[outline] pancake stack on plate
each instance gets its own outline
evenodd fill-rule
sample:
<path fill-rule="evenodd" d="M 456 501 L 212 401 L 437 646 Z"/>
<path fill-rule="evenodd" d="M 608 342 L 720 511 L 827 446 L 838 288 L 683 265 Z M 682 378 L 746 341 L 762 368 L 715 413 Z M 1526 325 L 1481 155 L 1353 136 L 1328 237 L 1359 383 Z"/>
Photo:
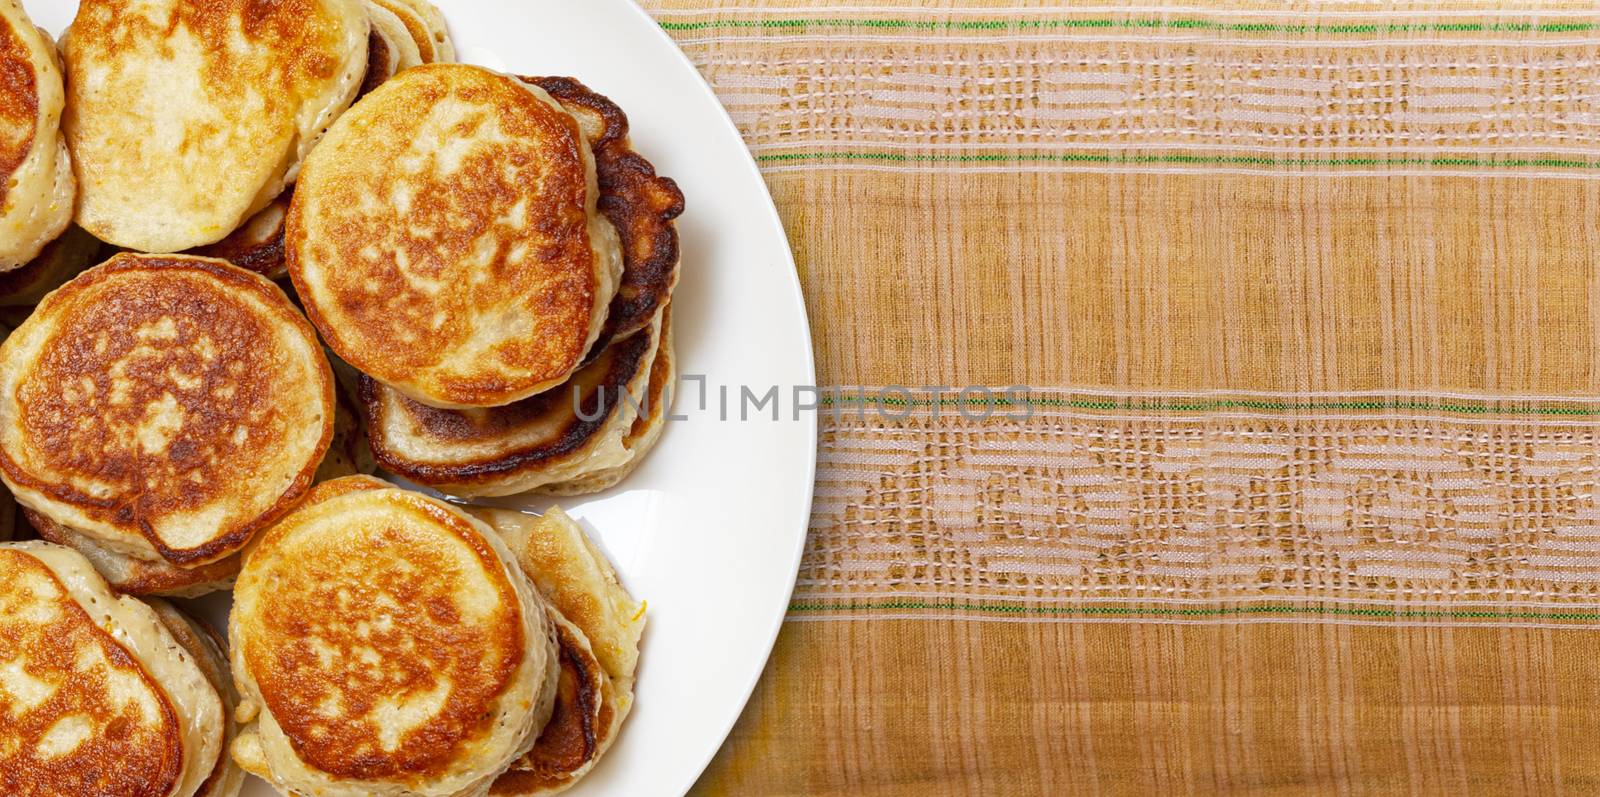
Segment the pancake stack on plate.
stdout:
<path fill-rule="evenodd" d="M 139 594 L 192 595 L 226 586 L 238 564 L 237 554 L 253 534 L 289 510 L 308 487 L 333 438 L 334 380 L 312 329 L 275 284 L 220 260 L 178 255 L 121 254 L 87 271 L 49 295 L 0 348 L 0 473 L 43 537 L 77 548 L 122 590 Z"/>
<path fill-rule="evenodd" d="M 66 797 L 157 795 L 221 797 L 237 793 L 242 776 L 226 754 L 230 727 L 223 662 L 212 632 L 170 606 L 153 606 L 132 597 L 118 596 L 81 555 L 46 542 L 0 543 L 0 711 L 8 720 L 0 725 L 0 792 L 9 795 L 59 795 Z"/>
<path fill-rule="evenodd" d="M 292 794 L 484 794 L 492 780 L 531 746 L 554 707 L 558 652 L 545 605 L 497 534 L 445 503 L 362 475 L 320 484 L 301 507 L 262 536 L 253 547 L 238 584 L 230 625 L 235 674 L 245 701 L 241 715 L 249 722 L 233 748 L 237 762 Z"/>
<path fill-rule="evenodd" d="M 627 118 L 616 105 L 569 78 L 517 78 L 465 65 L 434 65 L 406 71 L 367 96 L 335 124 L 305 165 L 288 218 L 287 254 L 292 278 L 311 318 L 336 354 L 362 373 L 362 405 L 378 465 L 413 482 L 462 496 L 593 492 L 613 485 L 634 468 L 659 435 L 674 376 L 668 307 L 677 276 L 678 246 L 674 220 L 683 210 L 682 193 L 630 147 Z M 451 130 L 449 147 L 436 145 Z"/>
<path fill-rule="evenodd" d="M 679 189 L 632 149 L 622 109 L 572 78 L 525 78 L 458 64 L 443 16 L 426 0 L 83 0 L 58 52 L 12 0 L 0 0 L 8 80 L 0 81 L 0 168 L 11 169 L 0 238 L 0 641 L 0 773 L 0 795 L 234 797 L 248 770 L 286 794 L 458 797 L 551 795 L 579 781 L 610 747 L 632 707 L 644 612 L 579 525 L 557 507 L 541 516 L 462 506 L 367 475 L 378 468 L 458 496 L 594 493 L 621 482 L 662 435 L 676 376 L 669 307 L 678 272 Z M 182 600 L 233 588 L 227 641 L 187 614 Z"/>

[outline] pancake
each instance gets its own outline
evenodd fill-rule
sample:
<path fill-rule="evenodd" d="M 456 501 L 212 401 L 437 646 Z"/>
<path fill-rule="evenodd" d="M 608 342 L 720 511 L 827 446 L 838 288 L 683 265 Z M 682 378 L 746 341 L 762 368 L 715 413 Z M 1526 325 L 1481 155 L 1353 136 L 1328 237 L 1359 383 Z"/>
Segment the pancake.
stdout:
<path fill-rule="evenodd" d="M 596 493 L 613 487 L 634 471 L 660 438 L 670 409 L 677 376 L 672 340 L 669 305 L 663 311 L 661 340 L 651 366 L 646 399 L 621 443 L 627 454 L 627 460 L 613 467 L 595 470 L 572 480 L 545 485 L 538 491 L 551 495 L 582 495 Z"/>
<path fill-rule="evenodd" d="M 53 41 L 30 21 L 18 0 L 0 0 L 0 71 L 6 78 L 0 81 L 0 272 L 16 269 L 36 257 L 45 244 L 61 235 L 71 220 L 76 187 L 71 161 L 60 127 L 65 98 L 63 79 Z"/>
<path fill-rule="evenodd" d="M 618 340 L 579 370 L 566 385 L 505 407 L 451 411 L 421 404 L 368 378 L 362 382 L 362 404 L 373 451 L 379 467 L 414 482 L 459 496 L 498 496 L 526 492 L 579 479 L 626 465 L 632 455 L 624 442 L 643 406 L 660 337 L 658 323 L 647 333 Z"/>
<path fill-rule="evenodd" d="M 240 566 L 241 556 L 237 553 L 217 561 L 191 568 L 180 567 L 161 559 L 143 559 L 120 552 L 100 543 L 93 537 L 66 527 L 36 511 L 24 508 L 22 513 L 41 539 L 72 548 L 87 559 L 99 574 L 119 593 L 140 596 L 155 596 L 191 598 L 231 588 Z"/>
<path fill-rule="evenodd" d="M 561 77 L 523 77 L 555 98 L 578 122 L 594 153 L 599 191 L 598 208 L 617 230 L 623 251 L 623 273 L 604 326 L 591 351 L 597 353 L 611 341 L 632 334 L 648 326 L 662 306 L 668 302 L 677 280 L 680 250 L 675 221 L 684 211 L 684 197 L 674 181 L 657 175 L 653 165 L 632 149 L 627 117 L 617 105 L 573 78 Z"/>
<path fill-rule="evenodd" d="M 311 327 L 271 281 L 218 260 L 175 255 L 123 254 L 82 274 L 46 298 L 30 318 L 0 346 L 0 475 L 22 504 L 116 552 L 191 568 L 219 560 L 242 548 L 252 534 L 288 510 L 309 485 L 333 435 L 333 378 Z"/>
<path fill-rule="evenodd" d="M 216 734 L 219 743 L 217 756 L 209 775 L 196 792 L 195 797 L 232 797 L 238 794 L 243 784 L 244 772 L 232 762 L 228 749 L 238 729 L 233 717 L 238 701 L 232 682 L 223 640 L 212 628 L 164 600 L 151 599 L 146 601 L 155 612 L 162 624 L 199 667 L 210 685 L 217 693 L 223 707 L 223 722 Z"/>
<path fill-rule="evenodd" d="M 76 225 L 70 225 L 62 235 L 45 246 L 36 257 L 21 267 L 0 274 L 0 307 L 30 307 L 38 303 L 45 295 L 99 260 L 102 244 Z"/>
<path fill-rule="evenodd" d="M 550 716 L 557 683 L 557 648 L 544 603 L 494 531 L 437 499 L 392 487 L 368 476 L 318 484 L 302 505 L 253 543 L 238 581 L 229 628 L 245 727 L 234 746 L 234 760 L 284 791 L 323 795 L 481 795 L 498 773 L 527 751 Z"/>
<path fill-rule="evenodd" d="M 523 797 L 552 794 L 568 788 L 589 771 L 615 739 L 633 703 L 633 686 L 645 608 L 622 588 L 610 563 L 569 516 L 553 507 L 541 517 L 500 509 L 475 509 L 471 512 L 499 533 L 551 607 L 557 622 L 562 664 L 561 681 L 552 718 L 532 750 L 496 780 L 490 794 Z"/>
<path fill-rule="evenodd" d="M 98 543 L 94 537 L 68 528 L 32 510 L 23 509 L 27 521 L 43 539 L 73 548 L 88 559 L 95 568 L 118 592 L 134 595 L 191 598 L 231 588 L 242 562 L 242 554 L 235 553 L 220 560 L 196 567 L 181 567 L 160 559 L 146 559 L 119 552 Z M 331 442 L 313 478 L 318 483 L 357 474 L 369 474 L 376 469 L 353 400 L 344 386 L 335 382 L 335 419 Z M 8 501 L 10 492 L 0 490 Z"/>
<path fill-rule="evenodd" d="M 370 0 L 375 4 L 392 13 L 406 30 L 419 54 L 422 63 L 445 63 L 455 61 L 455 53 L 443 14 L 427 0 Z"/>
<path fill-rule="evenodd" d="M 163 625 L 155 611 L 135 598 L 116 596 L 83 558 L 68 549 L 44 542 L 0 543 L 0 715 L 8 719 L 0 725 L 0 794 L 65 797 L 185 797 L 194 794 L 211 775 L 219 755 L 224 721 L 223 704 L 201 667 Z"/>
<path fill-rule="evenodd" d="M 596 209 L 598 191 L 592 154 L 574 119 L 543 91 L 483 68 L 453 65 L 423 65 L 397 74 L 338 119 L 305 164 L 288 216 L 286 245 L 291 277 L 312 321 L 335 352 L 359 370 L 425 404 L 447 407 L 502 406 L 561 384 L 582 361 L 603 325 L 622 265 L 616 231 Z"/>
<path fill-rule="evenodd" d="M 480 522 L 438 500 L 358 476 L 317 485 L 303 504 L 251 545 L 237 585 L 230 623 L 235 680 L 244 699 L 239 716 L 249 722 L 234 745 L 233 756 L 246 770 L 262 776 L 281 791 L 323 795 L 482 795 L 497 774 L 526 752 L 550 716 L 557 683 L 557 648 L 543 603 L 497 534 Z"/>
<path fill-rule="evenodd" d="M 365 75 L 370 23 L 362 0 L 300 0 L 289 2 L 150 0 L 132 5 L 124 0 L 84 0 L 61 42 L 70 94 L 63 126 L 80 182 L 77 222 L 96 237 L 118 246 L 148 252 L 173 252 L 219 241 L 279 195 L 325 127 L 350 104 Z"/>

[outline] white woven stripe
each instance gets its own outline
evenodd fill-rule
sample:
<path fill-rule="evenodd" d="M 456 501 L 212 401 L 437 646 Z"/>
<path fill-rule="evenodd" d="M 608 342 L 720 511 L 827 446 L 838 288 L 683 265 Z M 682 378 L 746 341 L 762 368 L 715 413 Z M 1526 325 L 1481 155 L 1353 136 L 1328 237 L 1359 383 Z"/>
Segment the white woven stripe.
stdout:
<path fill-rule="evenodd" d="M 1168 16 L 1190 14 L 1221 18 L 1254 17 L 1315 19 L 1321 17 L 1394 19 L 1398 18 L 1495 17 L 1525 18 L 1538 16 L 1539 4 L 1521 3 L 1510 8 L 1496 0 L 1487 0 L 1479 7 L 1459 6 L 1399 9 L 1385 9 L 1381 11 L 1340 9 L 1337 4 L 1324 0 L 1297 7 L 1285 4 L 1283 8 L 1239 9 L 1173 5 L 1135 5 L 1076 6 L 1066 9 L 1058 5 L 1000 7 L 977 6 L 969 7 L 940 5 L 939 14 L 984 17 L 988 18 L 1023 15 L 1063 15 L 1067 10 L 1076 15 Z M 732 6 L 718 5 L 687 8 L 669 8 L 651 9 L 654 16 L 665 19 L 694 16 L 730 18 L 762 15 L 783 17 L 860 14 L 917 16 L 928 13 L 928 6 L 862 5 L 807 6 L 748 5 Z"/>
<path fill-rule="evenodd" d="M 1490 417 L 1388 417 L 1376 414 L 1332 424 L 1319 416 L 1279 412 L 1268 420 L 1199 412 L 1108 417 L 1095 411 L 1020 419 L 972 420 L 945 406 L 939 416 L 824 415 L 822 448 L 837 462 L 825 474 L 795 601 L 824 601 L 841 596 L 963 595 L 1003 601 L 1268 601 L 1284 598 L 1387 602 L 1417 598 L 1494 603 L 1503 606 L 1600 606 L 1600 430 L 1564 417 L 1524 418 L 1519 425 L 1496 425 Z M 1500 397 L 1509 403 L 1530 403 L 1530 397 Z M 889 452 L 902 464 L 881 465 Z M 1034 395 L 1072 396 L 1077 390 Z"/>
<path fill-rule="evenodd" d="M 1546 179 L 1590 181 L 1600 179 L 1600 169 L 1560 171 L 1510 169 L 1341 169 L 1337 170 L 1325 169 L 1284 170 L 1271 167 L 1251 168 L 1231 168 L 1204 167 L 1186 168 L 1131 166 L 1108 167 L 1073 164 L 952 165 L 945 167 L 922 164 L 809 163 L 782 165 L 762 165 L 763 172 L 770 174 L 823 171 L 848 171 L 902 173 L 999 173 L 1008 174 L 1074 172 L 1116 174 L 1213 174 L 1264 175 L 1286 178 L 1325 178 L 1331 176 L 1358 177 L 1457 177 L 1495 179 Z"/>
<path fill-rule="evenodd" d="M 1542 36 L 1525 38 L 1480 38 L 1470 35 L 1449 38 L 1418 36 L 1387 36 L 1377 39 L 1307 39 L 1221 36 L 1213 34 L 1112 35 L 1097 27 L 1071 30 L 1057 29 L 1042 29 L 1034 33 L 1018 34 L 962 35 L 937 33 L 937 42 L 941 44 L 965 44 L 1055 42 L 1065 38 L 1079 38 L 1097 43 L 1144 44 L 1159 42 L 1166 44 L 1205 44 L 1236 48 L 1257 47 L 1275 49 L 1314 47 L 1340 50 L 1377 47 L 1457 45 L 1540 49 L 1581 48 L 1600 44 L 1600 36 Z M 729 34 L 725 35 L 682 35 L 673 37 L 681 47 L 700 47 L 721 44 L 770 44 L 777 40 L 787 43 L 810 44 L 834 43 L 851 44 L 892 44 L 925 38 L 928 31 L 908 30 L 900 35 L 833 33 L 812 34 L 776 33 L 764 35 Z"/>
<path fill-rule="evenodd" d="M 1220 619 L 1194 619 L 1140 616 L 1099 617 L 1034 615 L 1015 615 L 973 612 L 950 612 L 941 610 L 919 611 L 874 611 L 869 615 L 873 620 L 936 621 L 958 618 L 964 622 L 1013 623 L 1063 623 L 1086 624 L 1210 626 L 1219 625 L 1306 624 L 1306 617 L 1230 616 Z M 1442 628 L 1459 627 L 1460 621 L 1430 620 L 1383 620 L 1332 618 L 1318 618 L 1317 623 L 1325 625 L 1354 626 L 1368 626 L 1378 623 L 1388 626 L 1415 628 Z M 792 613 L 787 618 L 787 622 L 840 622 L 861 620 L 865 616 L 857 611 Z M 1486 620 L 1485 625 L 1500 625 L 1537 629 L 1572 629 L 1575 624 L 1514 619 L 1496 622 Z M 1581 623 L 1589 627 L 1595 623 Z"/>
<path fill-rule="evenodd" d="M 1125 36 L 1113 29 L 1052 29 L 966 36 L 946 31 L 862 32 L 849 30 L 685 33 L 679 37 L 720 92 L 767 172 L 1010 173 L 1268 174 L 1290 176 L 1377 176 L 1526 177 L 1590 180 L 1599 178 L 1600 138 L 1600 70 L 1596 63 L 1600 39 L 1531 32 L 1522 38 L 1463 36 L 1348 38 L 1330 34 L 1299 39 L 1241 37 L 1210 31 L 1156 30 Z M 916 48 L 866 54 L 853 45 L 867 41 L 916 43 Z M 1017 156 L 999 161 L 958 157 L 974 153 Z M 1079 153 L 1112 156 L 1112 161 L 1074 159 Z M 1161 153 L 1202 157 L 1163 160 Z"/>

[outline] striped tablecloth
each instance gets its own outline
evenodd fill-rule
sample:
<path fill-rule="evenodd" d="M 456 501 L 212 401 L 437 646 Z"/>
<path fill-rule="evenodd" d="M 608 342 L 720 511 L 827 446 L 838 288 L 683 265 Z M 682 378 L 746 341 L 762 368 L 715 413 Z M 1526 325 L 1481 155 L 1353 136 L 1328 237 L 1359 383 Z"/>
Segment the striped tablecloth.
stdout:
<path fill-rule="evenodd" d="M 1524 0 L 1050 3 L 1021 0 L 650 0 L 646 5 L 717 89 L 761 165 L 790 234 L 808 301 L 825 401 L 812 529 L 787 626 L 748 710 L 697 788 L 705 794 L 758 795 L 1595 793 L 1600 790 L 1600 114 L 1600 7 Z M 883 389 L 1028 386 L 1030 404 L 987 402 L 979 391 Z"/>

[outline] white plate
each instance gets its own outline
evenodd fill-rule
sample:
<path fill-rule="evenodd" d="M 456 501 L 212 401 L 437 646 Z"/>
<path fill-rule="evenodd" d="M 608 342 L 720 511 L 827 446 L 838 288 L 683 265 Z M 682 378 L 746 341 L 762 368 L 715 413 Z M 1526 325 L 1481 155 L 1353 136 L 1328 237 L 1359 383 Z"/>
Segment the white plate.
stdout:
<path fill-rule="evenodd" d="M 736 129 L 698 73 L 650 17 L 626 0 L 436 0 L 448 20 L 461 60 L 523 74 L 573 76 L 619 103 L 629 116 L 635 148 L 682 187 L 688 210 L 679 222 L 684 260 L 672 317 L 681 372 L 704 375 L 709 397 L 702 411 L 696 382 L 682 382 L 675 410 L 688 419 L 669 423 L 660 445 L 624 484 L 608 493 L 561 502 L 603 543 L 631 592 L 649 602 L 636 703 L 614 748 L 572 795 L 677 795 L 687 790 L 726 737 L 762 669 L 786 609 L 804 540 L 814 472 L 816 428 L 814 414 L 792 412 L 793 386 L 814 384 L 810 336 L 792 257 L 767 189 Z M 77 4 L 63 0 L 23 0 L 34 21 L 59 35 Z M 738 421 L 740 386 L 750 386 L 758 396 L 778 385 L 782 405 L 777 422 L 766 411 Z M 225 617 L 226 597 L 203 600 L 218 621 Z M 245 797 L 269 797 L 273 790 L 252 778 Z M 719 386 L 729 388 L 729 420 L 719 418 Z M 509 503 L 541 510 L 549 501 Z"/>

